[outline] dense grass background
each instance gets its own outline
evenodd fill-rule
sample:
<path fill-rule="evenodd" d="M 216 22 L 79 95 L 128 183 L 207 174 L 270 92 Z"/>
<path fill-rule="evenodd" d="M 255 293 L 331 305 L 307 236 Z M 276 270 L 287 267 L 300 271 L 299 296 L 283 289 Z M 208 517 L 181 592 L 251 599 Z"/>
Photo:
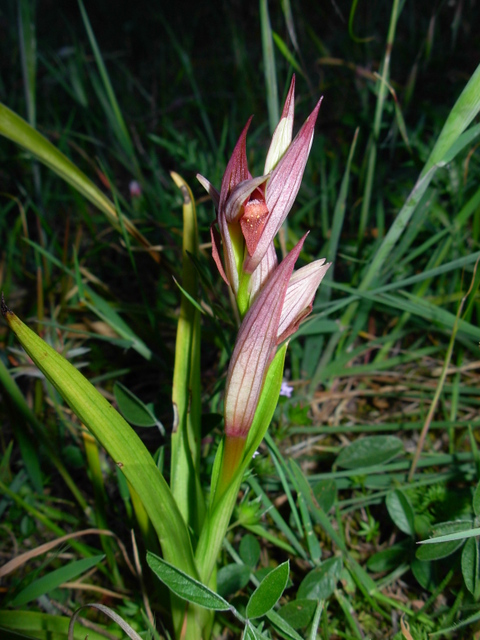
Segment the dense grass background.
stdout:
<path fill-rule="evenodd" d="M 434 177 L 408 225 L 360 299 L 358 292 L 383 239 L 406 201 L 456 101 L 480 61 L 478 2 L 400 2 L 396 28 L 387 44 L 393 2 L 269 3 L 269 15 L 276 42 L 272 56 L 262 48 L 261 6 L 250 3 L 88 3 L 84 4 L 116 99 L 100 70 L 77 3 L 42 0 L 31 14 L 36 36 L 36 56 L 22 55 L 19 17 L 16 1 L 0 7 L 0 101 L 32 123 L 109 195 L 159 252 L 160 265 L 58 177 L 4 137 L 0 139 L 0 284 L 12 309 L 73 362 L 115 403 L 114 382 L 121 382 L 152 408 L 167 430 L 164 438 L 157 429 L 138 429 L 157 459 L 168 458 L 174 340 L 180 295 L 171 276 L 180 277 L 181 199 L 168 174 L 174 169 L 190 183 L 198 201 L 201 241 L 208 244 L 213 208 L 194 179 L 198 171 L 219 186 L 226 161 L 248 116 L 255 114 L 247 145 L 252 174 L 261 173 L 275 111 L 279 109 L 293 70 L 297 78 L 297 128 L 322 94 L 324 99 L 303 186 L 285 232 L 286 247 L 310 228 L 303 261 L 325 256 L 334 260 L 334 278 L 321 286 L 313 319 L 290 345 L 287 375 L 295 390 L 291 399 L 282 398 L 270 436 L 247 481 L 222 560 L 220 587 L 239 609 L 267 569 L 290 558 L 292 583 L 280 605 L 302 598 L 322 605 L 295 604 L 307 612 L 297 625 L 301 637 L 342 638 L 476 637 L 480 588 L 477 538 L 419 553 L 415 541 L 477 525 L 478 440 L 478 277 L 474 271 L 480 232 L 478 134 Z M 2 374 L 1 551 L 5 560 L 61 535 L 94 525 L 113 529 L 128 546 L 135 521 L 131 504 L 111 462 L 89 442 L 54 390 L 41 380 L 4 325 L 0 330 Z M 217 314 L 203 320 L 203 406 L 206 416 L 205 479 L 219 438 L 223 380 L 235 330 L 226 291 L 204 246 L 200 268 L 205 282 L 201 297 Z M 21 608 L 64 616 L 85 602 L 104 600 L 140 630 L 148 628 L 137 578 L 130 575 L 117 545 L 103 542 L 109 561 L 91 577 L 101 596 L 84 588 L 51 589 Z M 28 584 L 62 564 L 62 554 L 43 564 L 44 555 L 4 578 L 5 607 L 0 613 L 0 626 L 12 626 L 7 607 Z M 240 637 L 227 615 L 215 627 L 216 637 Z M 68 548 L 69 560 L 86 556 L 101 543 L 91 536 L 89 546 Z M 161 597 L 146 577 L 150 606 L 162 621 Z M 79 492 L 71 497 L 56 461 L 63 462 Z M 279 95 L 267 92 L 264 70 L 271 63 Z M 326 511 L 338 538 L 333 543 L 315 504 Z M 388 88 L 377 79 L 389 50 Z M 356 560 L 366 571 L 356 574 L 344 558 Z M 129 184 L 137 180 L 143 195 L 132 197 Z M 12 375 L 22 391 L 23 401 L 12 392 Z M 454 318 L 472 281 L 458 324 Z M 28 634 L 41 638 L 38 618 Z M 29 83 L 21 73 L 24 59 L 31 76 Z M 305 477 L 319 502 L 312 503 Z M 82 292 L 82 282 L 98 296 Z"/>

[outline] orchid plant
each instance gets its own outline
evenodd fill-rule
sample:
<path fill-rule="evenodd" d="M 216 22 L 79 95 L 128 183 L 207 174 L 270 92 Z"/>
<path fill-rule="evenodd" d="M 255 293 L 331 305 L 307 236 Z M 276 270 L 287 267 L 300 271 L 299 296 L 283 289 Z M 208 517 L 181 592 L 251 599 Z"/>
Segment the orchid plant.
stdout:
<path fill-rule="evenodd" d="M 129 482 L 138 515 L 143 513 L 156 531 L 162 551 L 162 558 L 149 552 L 147 560 L 153 570 L 171 589 L 172 628 L 176 637 L 195 639 L 209 637 L 213 620 L 202 599 L 190 598 L 190 604 L 185 606 L 186 595 L 177 586 L 185 579 L 207 586 L 211 594 L 215 588 L 216 564 L 236 501 L 243 476 L 271 421 L 281 388 L 285 356 L 288 340 L 311 311 L 316 291 L 330 265 L 322 259 L 293 271 L 305 241 L 306 234 L 278 264 L 275 246 L 275 238 L 292 207 L 298 192 L 313 140 L 320 100 L 293 141 L 294 77 L 267 155 L 263 175 L 253 178 L 247 165 L 246 140 L 250 119 L 241 134 L 226 168 L 219 191 L 203 176 L 197 176 L 215 203 L 216 219 L 211 229 L 213 258 L 223 279 L 231 291 L 240 324 L 227 375 L 224 402 L 224 437 L 216 455 L 208 498 L 204 495 L 200 480 L 200 320 L 195 298 L 197 294 L 197 274 L 189 256 L 198 253 L 198 235 L 193 195 L 184 180 L 176 174 L 171 175 L 184 196 L 183 297 L 179 320 L 173 390 L 174 422 L 169 486 L 138 436 L 97 390 L 66 360 L 23 324 L 2 299 L 3 315 L 30 357 L 113 458 Z M 18 141 L 28 140 L 29 125 L 10 113 L 11 131 L 19 127 Z M 62 163 L 61 154 L 44 140 L 45 153 Z"/>
<path fill-rule="evenodd" d="M 298 192 L 312 143 L 315 124 L 320 106 L 320 100 L 293 141 L 294 101 L 295 77 L 293 77 L 280 120 L 275 130 L 267 156 L 263 175 L 253 178 L 248 169 L 246 151 L 246 139 L 251 117 L 242 132 L 227 166 L 219 192 L 201 175 L 196 176 L 214 201 L 217 213 L 216 221 L 211 228 L 213 257 L 220 273 L 232 292 L 242 321 L 228 371 L 225 396 L 225 445 L 222 484 L 227 484 L 238 465 L 257 409 L 265 378 L 278 346 L 290 337 L 310 312 L 316 291 L 330 265 L 323 259 L 315 261 L 295 272 L 293 270 L 305 240 L 305 235 L 278 266 L 274 240 L 292 207 Z M 220 237 L 223 248 L 224 262 L 220 258 Z"/>

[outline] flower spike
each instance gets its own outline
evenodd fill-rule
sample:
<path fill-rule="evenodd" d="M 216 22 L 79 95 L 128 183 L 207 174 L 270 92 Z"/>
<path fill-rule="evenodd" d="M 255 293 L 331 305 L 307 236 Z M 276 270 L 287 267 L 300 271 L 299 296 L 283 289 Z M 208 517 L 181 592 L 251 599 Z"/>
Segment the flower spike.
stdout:
<path fill-rule="evenodd" d="M 246 438 L 254 417 L 267 369 L 275 353 L 278 339 L 278 333 L 284 301 L 294 266 L 302 247 L 306 236 L 304 236 L 276 269 L 247 313 L 240 328 L 228 371 L 225 398 L 225 434 L 230 437 Z"/>
<path fill-rule="evenodd" d="M 268 247 L 280 229 L 290 210 L 298 193 L 306 164 L 312 144 L 315 125 L 321 103 L 320 100 L 287 150 L 276 166 L 267 185 L 265 197 L 269 215 L 261 236 L 255 248 L 245 260 L 244 269 L 247 273 L 253 273 L 263 257 Z"/>

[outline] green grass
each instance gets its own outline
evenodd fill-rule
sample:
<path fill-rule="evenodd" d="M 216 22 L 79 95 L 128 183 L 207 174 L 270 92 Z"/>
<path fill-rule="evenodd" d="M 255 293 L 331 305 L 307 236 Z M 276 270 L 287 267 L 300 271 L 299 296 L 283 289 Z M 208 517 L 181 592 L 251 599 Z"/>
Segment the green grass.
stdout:
<path fill-rule="evenodd" d="M 79 169 L 76 182 L 61 180 L 63 155 L 49 156 L 48 168 L 15 142 L 12 125 L 0 141 L 0 284 L 10 308 L 84 373 L 111 402 L 118 381 L 150 408 L 154 426 L 136 429 L 168 481 L 175 339 L 181 294 L 173 279 L 181 283 L 182 199 L 169 174 L 176 170 L 190 185 L 197 200 L 201 245 L 198 266 L 204 306 L 214 312 L 202 316 L 203 479 L 206 488 L 221 430 L 223 384 L 235 330 L 226 288 L 216 272 L 208 246 L 214 211 L 194 177 L 199 171 L 219 187 L 226 161 L 248 116 L 255 113 L 247 146 L 252 174 L 260 173 L 271 130 L 293 71 L 297 74 L 296 126 L 306 117 L 320 95 L 324 95 L 317 131 L 297 203 L 284 230 L 288 249 L 310 228 L 301 261 L 324 257 L 335 262 L 319 291 L 313 313 L 288 348 L 287 373 L 295 392 L 280 401 L 271 430 L 245 481 L 219 563 L 219 589 L 240 616 L 218 612 L 212 636 L 239 637 L 247 602 L 269 570 L 290 560 L 290 582 L 276 609 L 263 620 L 269 637 L 283 637 L 275 612 L 291 623 L 302 638 L 473 638 L 478 633 L 480 588 L 477 538 L 418 547 L 418 540 L 453 533 L 454 526 L 479 527 L 478 387 L 480 214 L 478 139 L 479 61 L 475 27 L 480 17 L 475 3 L 429 6 L 419 3 L 285 3 L 209 8 L 199 4 L 119 6 L 60 3 L 50 12 L 25 0 L 0 8 L 0 101 L 32 125 Z M 40 639 L 42 627 L 66 638 L 67 616 L 85 603 L 104 602 L 142 634 L 155 624 L 160 638 L 169 637 L 164 589 L 146 564 L 146 551 L 160 552 L 148 517 L 109 458 L 87 435 L 56 392 L 21 351 L 4 324 L 0 327 L 1 438 L 0 443 L 0 537 L 3 562 L 19 557 L 19 564 L 2 577 L 0 626 Z M 98 626 L 89 635 L 120 632 L 98 609 L 79 613 Z M 78 531 L 78 536 L 46 551 L 40 545 Z M 73 577 L 78 567 L 86 577 L 81 588 Z M 141 196 L 129 192 L 132 180 L 140 186 Z M 29 559 L 20 554 L 38 549 Z"/>

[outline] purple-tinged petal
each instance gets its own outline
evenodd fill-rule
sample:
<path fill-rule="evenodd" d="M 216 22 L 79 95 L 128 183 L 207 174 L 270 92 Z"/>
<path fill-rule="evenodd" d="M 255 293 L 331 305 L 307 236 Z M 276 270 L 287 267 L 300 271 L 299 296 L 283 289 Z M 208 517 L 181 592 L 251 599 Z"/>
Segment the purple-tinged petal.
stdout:
<path fill-rule="evenodd" d="M 237 219 L 244 214 L 242 208 L 253 192 L 268 180 L 269 176 L 260 176 L 260 177 L 248 179 L 243 181 L 233 188 L 225 204 L 225 217 L 228 223 L 239 220 Z M 264 202 L 263 191 L 261 195 Z"/>
<path fill-rule="evenodd" d="M 227 375 L 225 398 L 225 434 L 230 437 L 246 437 L 252 423 L 257 407 L 263 385 L 266 372 L 275 352 L 279 324 L 284 300 L 293 269 L 304 242 L 305 235 L 277 268 L 247 313 L 241 325 Z"/>
<path fill-rule="evenodd" d="M 325 259 L 321 259 L 309 264 L 293 273 L 288 286 L 282 310 L 277 337 L 277 345 L 282 342 L 296 331 L 303 320 L 310 314 L 315 294 L 331 263 L 325 263 Z"/>
<path fill-rule="evenodd" d="M 264 174 L 271 172 L 277 164 L 286 151 L 292 140 L 293 125 L 294 117 L 294 101 L 295 75 L 293 75 L 290 87 L 284 106 L 280 120 L 274 132 L 270 146 L 267 155 L 265 165 Z"/>
<path fill-rule="evenodd" d="M 273 242 L 271 243 L 261 262 L 252 274 L 249 287 L 251 305 L 254 301 L 258 294 L 274 271 L 278 264 L 278 261 Z"/>
<path fill-rule="evenodd" d="M 270 214 L 260 239 L 253 254 L 246 259 L 244 266 L 245 272 L 252 273 L 259 263 L 268 247 L 275 237 L 288 214 L 298 193 L 313 139 L 315 123 L 317 118 L 321 102 L 320 100 L 287 150 L 275 168 L 267 185 L 265 197 Z"/>
<path fill-rule="evenodd" d="M 216 188 L 211 184 L 209 180 L 200 174 L 197 174 L 196 177 L 197 179 L 211 197 L 214 203 L 215 208 L 218 210 L 220 199 L 220 194 Z"/>
<path fill-rule="evenodd" d="M 241 233 L 239 225 L 235 223 L 229 226 L 226 221 L 224 211 L 220 208 L 218 212 L 217 220 L 223 244 L 223 252 L 225 264 L 225 269 L 227 280 L 236 296 L 238 292 L 239 282 L 239 277 L 231 235 L 235 233 L 235 227 L 237 227 L 239 233 Z"/>
<path fill-rule="evenodd" d="M 212 244 L 212 256 L 218 269 L 221 276 L 228 286 L 230 283 L 226 275 L 221 258 L 220 253 L 220 247 L 221 239 L 220 235 L 214 225 L 213 223 L 210 228 Z"/>
<path fill-rule="evenodd" d="M 226 168 L 222 181 L 220 195 L 220 210 L 224 207 L 227 200 L 233 188 L 243 181 L 249 179 L 249 174 L 246 153 L 246 135 L 253 116 L 252 115 L 247 122 L 236 144 Z"/>

